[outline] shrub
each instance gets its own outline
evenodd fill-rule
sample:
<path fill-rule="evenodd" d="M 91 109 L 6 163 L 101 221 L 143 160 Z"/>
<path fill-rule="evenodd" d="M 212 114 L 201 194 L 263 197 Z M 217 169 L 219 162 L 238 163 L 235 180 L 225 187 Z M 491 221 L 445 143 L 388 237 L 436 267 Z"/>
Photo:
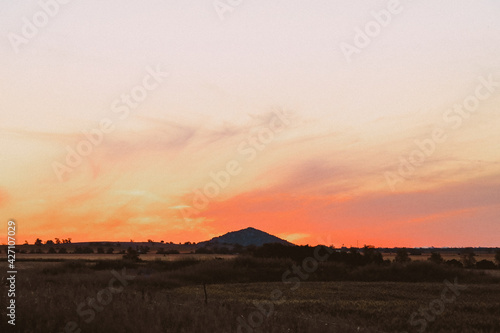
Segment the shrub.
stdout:
<path fill-rule="evenodd" d="M 431 252 L 431 255 L 427 260 L 437 264 L 442 264 L 444 261 L 440 253 L 436 252 Z"/>
<path fill-rule="evenodd" d="M 127 253 L 123 255 L 123 259 L 127 261 L 137 262 L 142 260 L 139 257 L 139 256 L 138 252 L 131 247 L 130 246 L 127 250 Z"/>
<path fill-rule="evenodd" d="M 450 266 L 458 268 L 462 268 L 463 266 L 463 264 L 459 261 L 455 259 L 453 259 L 446 261 L 445 264 Z"/>
<path fill-rule="evenodd" d="M 471 268 L 475 266 L 476 262 L 475 256 L 477 255 L 474 253 L 472 248 L 466 248 L 461 254 L 461 260 L 463 264 L 463 266 L 467 268 Z"/>
<path fill-rule="evenodd" d="M 479 269 L 495 269 L 497 268 L 493 261 L 487 260 L 482 260 L 476 263 L 476 268 Z"/>
<path fill-rule="evenodd" d="M 411 259 L 410 259 L 407 251 L 406 248 L 402 248 L 397 250 L 396 256 L 394 260 L 397 263 L 407 263 L 411 261 Z"/>

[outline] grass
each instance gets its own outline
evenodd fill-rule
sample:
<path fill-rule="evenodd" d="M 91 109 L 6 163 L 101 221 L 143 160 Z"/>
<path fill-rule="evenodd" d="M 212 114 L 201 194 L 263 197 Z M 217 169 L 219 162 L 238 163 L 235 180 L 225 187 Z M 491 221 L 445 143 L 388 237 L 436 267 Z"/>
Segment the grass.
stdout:
<path fill-rule="evenodd" d="M 439 297 L 444 287 L 443 278 L 454 279 L 457 272 L 459 284 L 467 283 L 467 289 L 462 291 L 454 303 L 446 304 L 445 311 L 426 326 L 426 332 L 500 332 L 500 280 L 484 275 L 478 275 L 464 270 L 438 271 L 432 273 L 423 271 L 429 282 L 402 282 L 397 279 L 416 275 L 421 269 L 413 271 L 398 266 L 382 267 L 364 266 L 343 276 L 339 274 L 347 269 L 329 263 L 300 283 L 296 290 L 290 290 L 293 285 L 281 282 L 281 275 L 293 263 L 285 259 L 259 259 L 243 257 L 231 260 L 214 260 L 204 261 L 193 258 L 177 261 L 154 261 L 126 264 L 119 260 L 109 261 L 30 262 L 20 263 L 17 284 L 17 323 L 14 332 L 62 332 L 68 322 L 74 321 L 83 332 L 223 332 L 237 332 L 239 320 L 247 320 L 256 311 L 255 302 L 269 305 L 274 290 L 282 291 L 285 300 L 273 303 L 273 311 L 258 328 L 263 332 L 417 332 L 418 326 L 412 326 L 409 321 L 412 314 Z M 112 270 L 121 272 L 124 263 L 127 267 L 126 272 L 135 276 L 121 292 L 112 295 L 112 300 L 99 311 L 94 310 L 95 317 L 87 323 L 90 315 L 78 316 L 77 306 L 89 298 L 96 298 L 99 292 L 106 289 L 113 277 Z M 0 332 L 13 331 L 6 323 L 5 307 L 1 307 L 0 314 L 3 319 L 0 323 Z M 208 303 L 205 304 L 202 282 L 207 282 Z M 0 294 L 0 304 L 6 304 L 6 291 Z M 0 269 L 7 269 L 4 261 Z M 339 281 L 317 281 L 334 279 Z"/>

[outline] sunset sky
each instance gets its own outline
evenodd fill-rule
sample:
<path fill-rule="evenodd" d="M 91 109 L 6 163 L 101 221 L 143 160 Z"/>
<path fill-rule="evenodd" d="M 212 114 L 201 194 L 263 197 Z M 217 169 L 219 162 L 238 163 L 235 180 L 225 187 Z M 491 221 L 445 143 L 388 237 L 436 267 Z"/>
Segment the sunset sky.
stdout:
<path fill-rule="evenodd" d="M 18 242 L 72 237 L 73 241 L 201 241 L 250 226 L 300 244 L 400 246 L 500 246 L 500 19 L 500 1 L 351 1 L 247 0 L 132 1 L 128 0 L 45 2 L 53 4 L 44 11 L 38 1 L 1 1 L 0 10 L 0 216 L 5 222 L 0 242 L 5 242 L 8 219 L 18 221 Z"/>

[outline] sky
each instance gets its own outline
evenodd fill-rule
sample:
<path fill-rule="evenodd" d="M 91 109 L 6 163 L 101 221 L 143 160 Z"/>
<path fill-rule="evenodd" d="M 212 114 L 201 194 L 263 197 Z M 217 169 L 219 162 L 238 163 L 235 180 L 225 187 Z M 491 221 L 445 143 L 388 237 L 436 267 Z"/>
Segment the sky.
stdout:
<path fill-rule="evenodd" d="M 298 244 L 349 246 L 500 246 L 500 109 L 500 3 L 496 1 L 380 1 L 228 0 L 150 1 L 44 0 L 22 2 L 4 1 L 0 2 L 0 218 L 17 222 L 17 242 L 63 238 L 79 241 L 200 241 L 251 226 Z M 6 231 L 0 235 L 0 242 L 6 242 Z"/>

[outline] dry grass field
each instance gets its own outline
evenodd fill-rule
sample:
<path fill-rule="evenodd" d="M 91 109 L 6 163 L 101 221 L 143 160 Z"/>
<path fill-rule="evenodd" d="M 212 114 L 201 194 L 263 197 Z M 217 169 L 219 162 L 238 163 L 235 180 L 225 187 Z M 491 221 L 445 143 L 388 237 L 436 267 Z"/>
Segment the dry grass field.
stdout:
<path fill-rule="evenodd" d="M 150 261 L 123 268 L 126 264 L 120 260 L 108 262 L 75 261 L 55 262 L 20 261 L 17 285 L 17 323 L 14 332 L 133 332 L 137 333 L 184 332 L 348 332 L 420 332 L 485 332 L 500 332 L 500 281 L 466 275 L 460 276 L 457 283 L 460 287 L 455 298 L 449 291 L 446 297 L 453 300 L 444 304 L 443 312 L 436 315 L 429 311 L 430 304 L 441 298 L 446 285 L 442 279 L 434 282 L 348 281 L 316 281 L 326 273 L 313 274 L 299 283 L 281 283 L 281 275 L 290 265 L 290 261 L 261 259 L 243 260 L 223 260 L 204 257 L 204 260 Z M 8 332 L 6 322 L 1 321 L 0 332 Z M 202 281 L 207 281 L 207 304 Z M 6 293 L 1 292 L 0 301 L 4 305 Z M 362 274 L 374 274 L 368 268 Z M 126 283 L 120 284 L 117 273 Z M 7 270 L 3 260 L 0 269 Z M 0 313 L 5 318 L 5 309 L 1 308 Z M 86 260 L 99 258 L 87 255 Z M 418 312 L 425 311 L 428 319 Z M 447 277 L 451 282 L 454 278 L 453 274 Z M 111 293 L 110 285 L 116 292 Z"/>

